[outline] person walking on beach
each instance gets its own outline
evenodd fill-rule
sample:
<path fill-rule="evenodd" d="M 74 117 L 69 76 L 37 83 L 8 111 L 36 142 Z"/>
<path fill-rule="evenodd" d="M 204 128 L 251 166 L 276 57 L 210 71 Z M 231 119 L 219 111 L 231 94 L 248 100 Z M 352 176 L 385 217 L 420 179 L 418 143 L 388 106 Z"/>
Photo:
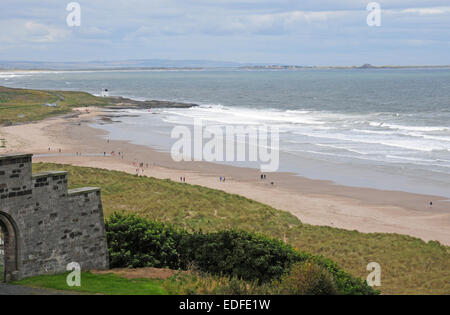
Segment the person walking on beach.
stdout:
<path fill-rule="evenodd" d="M 223 182 L 227 181 L 226 180 L 225 175 L 223 178 Z"/>
<path fill-rule="evenodd" d="M 186 182 L 186 180 L 184 176 L 183 178 L 183 182 Z"/>
<path fill-rule="evenodd" d="M 220 176 L 220 182 L 222 182 L 222 176 Z"/>

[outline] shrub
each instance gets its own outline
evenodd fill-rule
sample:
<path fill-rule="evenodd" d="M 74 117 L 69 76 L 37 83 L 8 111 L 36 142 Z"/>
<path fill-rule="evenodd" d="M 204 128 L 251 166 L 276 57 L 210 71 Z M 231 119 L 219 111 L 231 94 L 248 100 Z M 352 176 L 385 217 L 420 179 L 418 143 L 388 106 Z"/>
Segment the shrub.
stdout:
<path fill-rule="evenodd" d="M 317 255 L 305 254 L 309 256 L 308 260 L 327 270 L 331 275 L 334 279 L 335 283 L 340 295 L 378 295 L 380 292 L 367 285 L 367 283 L 360 278 L 357 278 L 352 276 L 338 267 L 336 263 L 326 258 Z"/>
<path fill-rule="evenodd" d="M 113 268 L 127 267 L 128 268 L 151 267 L 178 269 L 180 265 L 179 257 L 177 248 L 182 238 L 185 233 L 178 230 L 169 225 L 157 222 L 150 221 L 133 215 L 123 215 L 115 212 L 106 223 L 106 230 L 110 259 L 110 266 Z"/>
<path fill-rule="evenodd" d="M 209 233 L 205 234 L 200 232 L 188 235 L 183 238 L 181 247 L 183 263 L 192 263 L 202 271 L 221 276 L 228 276 L 235 277 L 249 281 L 258 281 L 262 283 L 270 281 L 275 278 L 280 278 L 287 268 L 288 269 L 291 263 L 297 256 L 296 252 L 291 247 L 278 240 L 272 239 L 262 235 L 243 231 L 226 230 L 213 233 Z"/>
<path fill-rule="evenodd" d="M 319 292 L 326 294 L 335 290 L 340 294 L 363 295 L 380 293 L 367 285 L 362 279 L 353 277 L 339 268 L 334 262 L 323 257 L 297 251 L 293 247 L 278 240 L 260 234 L 243 231 L 229 230 L 208 233 L 198 232 L 190 234 L 185 231 L 181 231 L 169 225 L 152 221 L 132 215 L 125 215 L 115 212 L 106 223 L 106 228 L 110 258 L 110 267 L 115 268 L 130 268 L 149 267 L 179 269 L 186 270 L 193 266 L 200 271 L 206 273 L 230 280 L 221 292 L 257 292 L 270 292 L 270 284 L 281 280 L 281 290 L 288 292 L 299 292 L 303 294 L 315 294 Z M 289 274 L 293 264 L 295 269 Z"/>
<path fill-rule="evenodd" d="M 274 293 L 286 295 L 336 295 L 338 292 L 333 278 L 329 272 L 324 268 L 311 262 L 307 262 L 303 263 L 297 263 L 292 266 L 289 272 L 284 275 L 279 283 L 274 283 L 275 292 Z"/>

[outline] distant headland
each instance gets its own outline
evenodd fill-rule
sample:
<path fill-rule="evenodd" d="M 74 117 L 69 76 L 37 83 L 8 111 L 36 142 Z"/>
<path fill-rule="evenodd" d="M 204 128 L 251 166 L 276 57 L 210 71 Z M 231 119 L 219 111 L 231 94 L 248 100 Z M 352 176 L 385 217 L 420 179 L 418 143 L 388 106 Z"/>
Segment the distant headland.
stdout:
<path fill-rule="evenodd" d="M 0 61 L 0 71 L 18 71 L 22 70 L 27 71 L 137 71 L 141 70 L 146 71 L 199 71 L 211 69 L 227 69 L 250 70 L 290 70 L 313 69 L 397 69 L 420 68 L 450 68 L 450 65 L 375 65 L 368 63 L 361 65 L 349 65 L 339 66 L 327 65 L 323 66 L 307 65 L 272 64 L 264 63 L 242 63 L 222 61 L 198 60 L 175 60 L 150 59 L 146 60 L 132 60 L 110 61 L 67 62 L 58 62 L 16 61 Z"/>

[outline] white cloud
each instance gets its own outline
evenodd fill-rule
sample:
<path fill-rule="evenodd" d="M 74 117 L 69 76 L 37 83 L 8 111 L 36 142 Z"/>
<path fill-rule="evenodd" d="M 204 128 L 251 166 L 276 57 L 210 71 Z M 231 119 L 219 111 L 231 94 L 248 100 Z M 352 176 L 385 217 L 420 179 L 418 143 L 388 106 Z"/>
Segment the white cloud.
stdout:
<path fill-rule="evenodd" d="M 36 43 L 51 43 L 59 41 L 65 39 L 70 36 L 71 32 L 69 30 L 55 27 L 48 25 L 38 23 L 31 21 L 25 22 L 25 30 L 27 35 L 29 36 L 29 40 Z"/>
<path fill-rule="evenodd" d="M 405 48 L 405 56 L 417 54 L 419 59 L 427 51 L 426 56 L 434 62 L 434 55 L 443 56 L 450 41 L 450 0 L 380 0 L 382 11 L 382 26 L 378 28 L 368 28 L 366 21 L 368 0 L 301 0 L 114 0 L 80 1 L 82 12 L 82 25 L 78 28 L 69 28 L 66 24 L 66 3 L 56 0 L 0 0 L 0 59 L 23 58 L 98 59 L 113 55 L 119 59 L 138 58 L 151 56 L 158 57 L 185 58 L 187 53 L 193 58 L 214 57 L 234 60 L 240 56 L 252 59 L 255 53 L 260 54 L 261 59 L 276 61 L 279 56 L 306 63 L 301 57 L 306 51 L 315 57 L 323 53 L 325 44 L 330 56 L 329 63 L 333 63 L 335 54 L 346 54 L 350 59 L 361 50 L 366 51 L 371 39 L 378 43 L 370 47 L 374 57 L 373 63 L 377 63 L 377 54 L 391 50 Z M 392 54 L 386 53 L 388 63 L 395 63 L 388 58 L 395 58 Z M 450 63 L 448 55 L 439 63 Z M 416 47 L 422 51 L 415 52 Z"/>
<path fill-rule="evenodd" d="M 449 12 L 450 12 L 450 7 L 440 7 L 436 8 L 430 7 L 432 8 L 411 8 L 405 9 L 400 12 L 405 13 L 415 13 L 421 15 L 434 15 L 445 14 Z"/>

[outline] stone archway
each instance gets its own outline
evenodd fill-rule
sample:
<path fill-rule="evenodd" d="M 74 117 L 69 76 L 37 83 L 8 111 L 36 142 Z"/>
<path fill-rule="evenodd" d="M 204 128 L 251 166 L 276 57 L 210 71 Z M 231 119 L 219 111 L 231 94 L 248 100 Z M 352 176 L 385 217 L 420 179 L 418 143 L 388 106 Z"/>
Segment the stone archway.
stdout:
<path fill-rule="evenodd" d="M 107 244 L 100 188 L 89 187 L 68 190 L 68 176 L 66 172 L 55 171 L 36 174 L 32 174 L 32 154 L 23 155 L 0 155 L 0 225 L 5 235 L 6 281 L 12 281 L 44 274 L 52 274 L 65 272 L 68 264 L 72 262 L 78 262 L 85 270 L 92 269 L 108 269 L 109 264 Z"/>
<path fill-rule="evenodd" d="M 18 279 L 19 272 L 19 268 L 18 263 L 19 262 L 18 255 L 19 252 L 18 247 L 18 230 L 13 219 L 9 215 L 5 213 L 0 211 L 0 229 L 2 230 L 4 239 L 4 247 L 3 245 L 4 253 L 4 276 L 2 277 L 4 282 L 14 281 Z"/>

